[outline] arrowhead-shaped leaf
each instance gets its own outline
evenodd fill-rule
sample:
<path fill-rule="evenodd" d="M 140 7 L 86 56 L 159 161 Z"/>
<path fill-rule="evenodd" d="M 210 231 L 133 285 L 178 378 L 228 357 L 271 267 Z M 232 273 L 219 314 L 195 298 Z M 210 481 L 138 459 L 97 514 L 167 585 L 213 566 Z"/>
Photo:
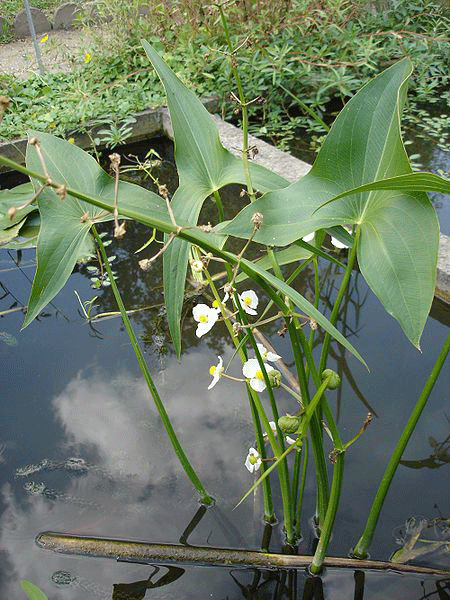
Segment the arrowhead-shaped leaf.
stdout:
<path fill-rule="evenodd" d="M 136 220 L 151 228 L 155 228 L 166 233 L 176 233 L 187 242 L 195 244 L 233 265 L 239 263 L 241 270 L 275 300 L 277 291 L 288 297 L 298 308 L 313 318 L 340 343 L 365 364 L 360 355 L 339 331 L 297 291 L 258 265 L 244 259 L 239 260 L 236 255 L 223 249 L 220 236 L 205 232 L 197 228 L 188 226 L 180 221 L 181 231 L 172 224 L 164 201 L 158 196 L 141 187 L 125 183 L 119 185 L 119 213 L 127 218 Z M 64 202 L 51 196 L 49 201 L 55 200 L 59 203 L 49 207 L 49 214 L 61 221 L 62 227 L 59 236 L 66 237 L 65 246 L 69 246 L 79 231 L 73 221 L 65 234 L 65 220 L 58 217 L 58 211 L 63 210 L 65 201 L 77 205 L 79 209 L 90 206 L 95 207 L 102 219 L 112 212 L 114 206 L 112 190 L 113 182 L 100 168 L 97 175 L 104 184 L 99 186 L 100 193 L 96 197 L 88 191 L 83 192 L 73 188 L 67 188 L 68 195 Z M 50 135 L 40 134 L 43 153 L 50 164 L 66 154 L 81 166 L 86 159 L 82 150 L 76 149 L 66 142 Z M 56 183 L 63 181 L 70 161 L 62 160 L 60 168 L 49 168 L 50 174 Z M 33 287 L 41 293 L 42 308 L 53 297 L 46 287 L 48 277 L 42 277 L 42 283 Z M 39 181 L 46 179 L 36 171 L 9 162 L 9 165 Z M 46 232 L 43 228 L 43 256 L 47 261 L 46 248 Z M 50 229 L 50 238 L 57 237 L 55 233 Z M 70 180 L 70 170 L 66 182 Z M 70 252 L 66 259 L 71 259 Z M 83 211 L 79 210 L 78 215 Z"/>
<path fill-rule="evenodd" d="M 230 222 L 220 229 L 222 233 L 248 238 L 251 233 L 250 214 L 256 210 L 264 215 L 263 226 L 254 238 L 261 243 L 273 245 L 286 245 L 315 230 L 335 225 L 354 224 L 362 226 L 357 258 L 363 275 L 388 312 L 396 318 L 410 341 L 417 346 L 433 299 L 439 236 L 439 226 L 435 212 L 425 193 L 411 192 L 407 185 L 395 190 L 380 189 L 344 196 L 345 192 L 379 180 L 411 175 L 411 168 L 400 135 L 400 116 L 406 95 L 407 81 L 411 73 L 411 62 L 407 59 L 397 63 L 366 84 L 348 103 L 340 113 L 325 141 L 311 171 L 298 182 L 285 189 L 266 193 L 249 208 L 245 208 Z M 340 195 L 341 199 L 327 202 Z"/>
<path fill-rule="evenodd" d="M 86 245 L 89 241 L 89 230 L 92 222 L 98 222 L 112 219 L 111 213 L 70 195 L 63 200 L 50 188 L 46 188 L 39 196 L 38 203 L 41 219 L 41 224 L 37 246 L 37 269 L 33 284 L 27 312 L 23 327 L 28 325 L 62 288 L 70 275 L 80 254 L 85 252 Z M 41 150 L 49 176 L 53 181 L 91 196 L 97 196 L 111 207 L 114 202 L 114 179 L 105 172 L 90 155 L 77 147 L 51 135 L 32 131 L 31 136 L 37 138 L 41 145 Z M 160 197 L 138 186 L 120 181 L 118 197 L 119 207 L 123 201 L 131 208 L 144 204 L 168 218 L 164 202 Z M 34 147 L 28 144 L 26 160 L 27 168 L 37 173 L 42 173 L 42 167 Z M 41 185 L 36 179 L 34 183 L 37 190 Z"/>
<path fill-rule="evenodd" d="M 164 85 L 174 134 L 175 148 L 175 157 L 179 178 L 179 187 L 172 200 L 172 209 L 176 219 L 180 219 L 196 226 L 201 208 L 206 198 L 226 185 L 234 183 L 245 184 L 245 175 L 242 162 L 223 147 L 216 127 L 210 115 L 195 94 L 184 85 L 147 42 L 143 41 L 143 46 Z M 184 294 L 189 248 L 186 242 L 178 239 L 173 242 L 164 255 L 164 285 L 168 322 L 177 356 L 181 351 L 180 320 Z M 253 186 L 261 192 L 285 187 L 287 183 L 283 178 L 258 165 L 250 164 L 250 168 Z"/>

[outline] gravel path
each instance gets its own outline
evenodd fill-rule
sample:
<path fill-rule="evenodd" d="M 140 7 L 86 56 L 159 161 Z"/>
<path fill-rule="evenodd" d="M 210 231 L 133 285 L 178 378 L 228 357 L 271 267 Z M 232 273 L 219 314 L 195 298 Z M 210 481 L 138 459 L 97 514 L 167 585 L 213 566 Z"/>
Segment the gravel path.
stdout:
<path fill-rule="evenodd" d="M 55 72 L 61 71 L 68 72 L 73 64 L 84 62 L 85 54 L 89 51 L 93 36 L 82 30 L 59 30 L 49 32 L 47 42 L 39 44 L 42 57 L 42 62 L 46 71 Z M 33 73 L 39 73 L 38 66 L 31 37 L 6 44 L 0 45 L 0 75 L 9 74 L 21 79 L 25 79 Z M 40 34 L 37 40 L 41 40 L 45 34 Z M 101 36 L 101 29 L 95 33 Z"/>

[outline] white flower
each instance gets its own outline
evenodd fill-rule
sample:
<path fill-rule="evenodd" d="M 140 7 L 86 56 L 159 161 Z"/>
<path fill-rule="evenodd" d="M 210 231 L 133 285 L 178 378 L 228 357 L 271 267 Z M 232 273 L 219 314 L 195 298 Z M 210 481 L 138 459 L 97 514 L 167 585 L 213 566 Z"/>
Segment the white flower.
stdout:
<path fill-rule="evenodd" d="M 278 360 L 281 359 L 281 356 L 271 352 L 267 350 L 263 344 L 257 343 L 257 347 L 262 358 L 263 362 L 268 361 L 273 362 Z"/>
<path fill-rule="evenodd" d="M 290 437 L 291 436 L 286 436 L 285 438 L 286 442 L 288 445 L 292 445 L 296 443 L 296 440 Z"/>
<path fill-rule="evenodd" d="M 302 240 L 307 243 L 308 243 L 313 240 L 315 236 L 315 232 L 313 232 L 303 237 L 302 236 Z"/>
<path fill-rule="evenodd" d="M 338 239 L 332 236 L 331 237 L 331 241 L 332 245 L 339 249 L 347 248 L 349 247 L 348 245 L 344 243 L 339 241 Z"/>
<path fill-rule="evenodd" d="M 342 242 L 335 238 L 336 237 L 331 236 L 331 241 L 332 245 L 339 249 L 346 248 L 350 247 L 349 246 L 348 244 Z M 351 234 L 352 230 L 351 226 L 347 225 L 343 225 L 343 227 L 347 232 Z"/>
<path fill-rule="evenodd" d="M 259 300 L 256 294 L 253 290 L 248 290 L 239 294 L 239 299 L 242 307 L 246 313 L 253 315 L 257 314 L 256 310 L 255 310 L 258 304 Z"/>
<path fill-rule="evenodd" d="M 219 380 L 224 370 L 223 366 L 223 362 L 222 357 L 218 356 L 219 361 L 217 365 L 215 367 L 214 365 L 210 367 L 209 373 L 213 376 L 213 378 L 209 386 L 208 385 L 208 390 L 212 389 L 217 383 Z"/>
<path fill-rule="evenodd" d="M 245 462 L 245 466 L 251 474 L 252 473 L 260 469 L 261 463 L 261 458 L 258 452 L 255 448 L 251 447 L 246 458 Z"/>
<path fill-rule="evenodd" d="M 243 373 L 244 377 L 250 379 L 250 387 L 258 392 L 262 392 L 266 387 L 264 377 L 257 359 L 249 359 L 244 363 L 243 368 Z M 275 370 L 270 364 L 264 363 L 265 368 L 267 373 L 271 371 Z"/>
<path fill-rule="evenodd" d="M 197 304 L 193 309 L 193 315 L 194 319 L 198 322 L 196 333 L 197 337 L 200 337 L 207 333 L 213 326 L 217 320 L 219 315 L 219 310 L 212 308 L 205 304 Z"/>

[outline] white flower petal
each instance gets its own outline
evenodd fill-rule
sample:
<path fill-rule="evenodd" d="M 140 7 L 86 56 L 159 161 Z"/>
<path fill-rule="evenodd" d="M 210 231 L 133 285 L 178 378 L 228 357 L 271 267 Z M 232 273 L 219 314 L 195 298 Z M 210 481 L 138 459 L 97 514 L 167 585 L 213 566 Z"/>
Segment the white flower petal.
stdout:
<path fill-rule="evenodd" d="M 331 239 L 331 241 L 332 245 L 339 249 L 347 248 L 350 247 L 346 244 L 339 241 L 339 240 L 332 236 Z"/>
<path fill-rule="evenodd" d="M 281 356 L 269 351 L 268 352 L 266 348 L 263 344 L 257 343 L 257 347 L 263 361 L 271 361 L 273 362 L 277 360 L 281 359 Z"/>
<path fill-rule="evenodd" d="M 254 390 L 258 392 L 263 392 L 266 387 L 265 381 L 257 378 L 253 378 L 251 379 L 250 380 L 250 387 Z"/>
<path fill-rule="evenodd" d="M 259 300 L 256 294 L 253 290 L 246 290 L 239 295 L 239 298 L 241 305 L 245 312 L 252 315 L 256 315 L 257 313 L 255 309 L 258 307 Z"/>
<path fill-rule="evenodd" d="M 307 243 L 308 243 L 314 239 L 315 233 L 316 232 L 313 232 L 303 237 L 302 238 L 303 241 Z"/>
<path fill-rule="evenodd" d="M 242 368 L 243 375 L 247 378 L 254 378 L 258 370 L 260 370 L 259 364 L 257 359 L 248 359 L 244 364 Z"/>
<path fill-rule="evenodd" d="M 214 371 L 213 378 L 210 384 L 207 389 L 209 390 L 213 388 L 216 385 L 220 378 L 224 369 L 223 368 L 223 361 L 221 357 L 220 356 L 218 357 L 219 361 L 218 364 L 214 367 Z"/>
<path fill-rule="evenodd" d="M 246 458 L 245 462 L 245 466 L 251 474 L 256 471 L 260 468 L 262 462 L 259 454 L 255 448 L 251 447 Z"/>
<path fill-rule="evenodd" d="M 192 312 L 193 312 L 193 316 L 196 321 L 200 321 L 200 318 L 204 315 L 208 315 L 210 308 L 208 305 L 204 304 L 196 304 L 198 305 L 194 306 Z"/>
<path fill-rule="evenodd" d="M 219 313 L 216 309 L 212 308 L 205 304 L 197 304 L 193 309 L 193 316 L 195 320 L 199 323 L 197 327 L 196 333 L 197 337 L 201 337 L 209 331 L 218 319 Z"/>

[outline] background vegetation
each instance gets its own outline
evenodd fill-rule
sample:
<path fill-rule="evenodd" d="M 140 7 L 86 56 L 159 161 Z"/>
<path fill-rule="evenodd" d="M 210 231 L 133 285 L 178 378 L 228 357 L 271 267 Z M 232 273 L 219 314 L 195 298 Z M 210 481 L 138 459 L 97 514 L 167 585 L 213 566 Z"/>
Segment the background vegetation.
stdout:
<path fill-rule="evenodd" d="M 226 11 L 244 89 L 249 100 L 258 99 L 250 107 L 252 132 L 286 148 L 303 130 L 313 151 L 317 148 L 325 129 L 318 119 L 314 119 L 308 109 L 329 124 L 342 106 L 364 82 L 400 58 L 410 56 L 416 65 L 404 125 L 414 127 L 443 148 L 447 148 L 450 125 L 449 97 L 450 11 L 446 3 L 433 0 L 285 0 L 275 3 L 268 0 L 235 0 L 228 3 Z M 95 39 L 86 49 L 92 59 L 87 63 L 72 55 L 72 74 L 33 75 L 24 82 L 9 76 L 0 76 L 0 93 L 11 98 L 11 106 L 0 125 L 0 136 L 6 138 L 23 137 L 29 128 L 70 136 L 71 130 L 88 128 L 92 121 L 110 122 L 118 131 L 122 119 L 133 112 L 156 106 L 163 102 L 162 88 L 139 42 L 144 37 L 157 49 L 180 78 L 200 95 L 219 95 L 222 114 L 227 120 L 236 120 L 235 105 L 230 95 L 234 90 L 229 61 L 225 55 L 225 39 L 217 9 L 211 4 L 195 0 L 167 0 L 152 4 L 138 0 L 99 0 L 96 5 L 99 18 L 108 17 L 109 22 L 98 29 L 90 15 L 80 17 L 79 27 L 89 28 L 89 38 Z M 56 3 L 52 0 L 38 0 L 33 5 L 49 9 Z M 8 3 L 9 10 L 20 1 Z"/>

